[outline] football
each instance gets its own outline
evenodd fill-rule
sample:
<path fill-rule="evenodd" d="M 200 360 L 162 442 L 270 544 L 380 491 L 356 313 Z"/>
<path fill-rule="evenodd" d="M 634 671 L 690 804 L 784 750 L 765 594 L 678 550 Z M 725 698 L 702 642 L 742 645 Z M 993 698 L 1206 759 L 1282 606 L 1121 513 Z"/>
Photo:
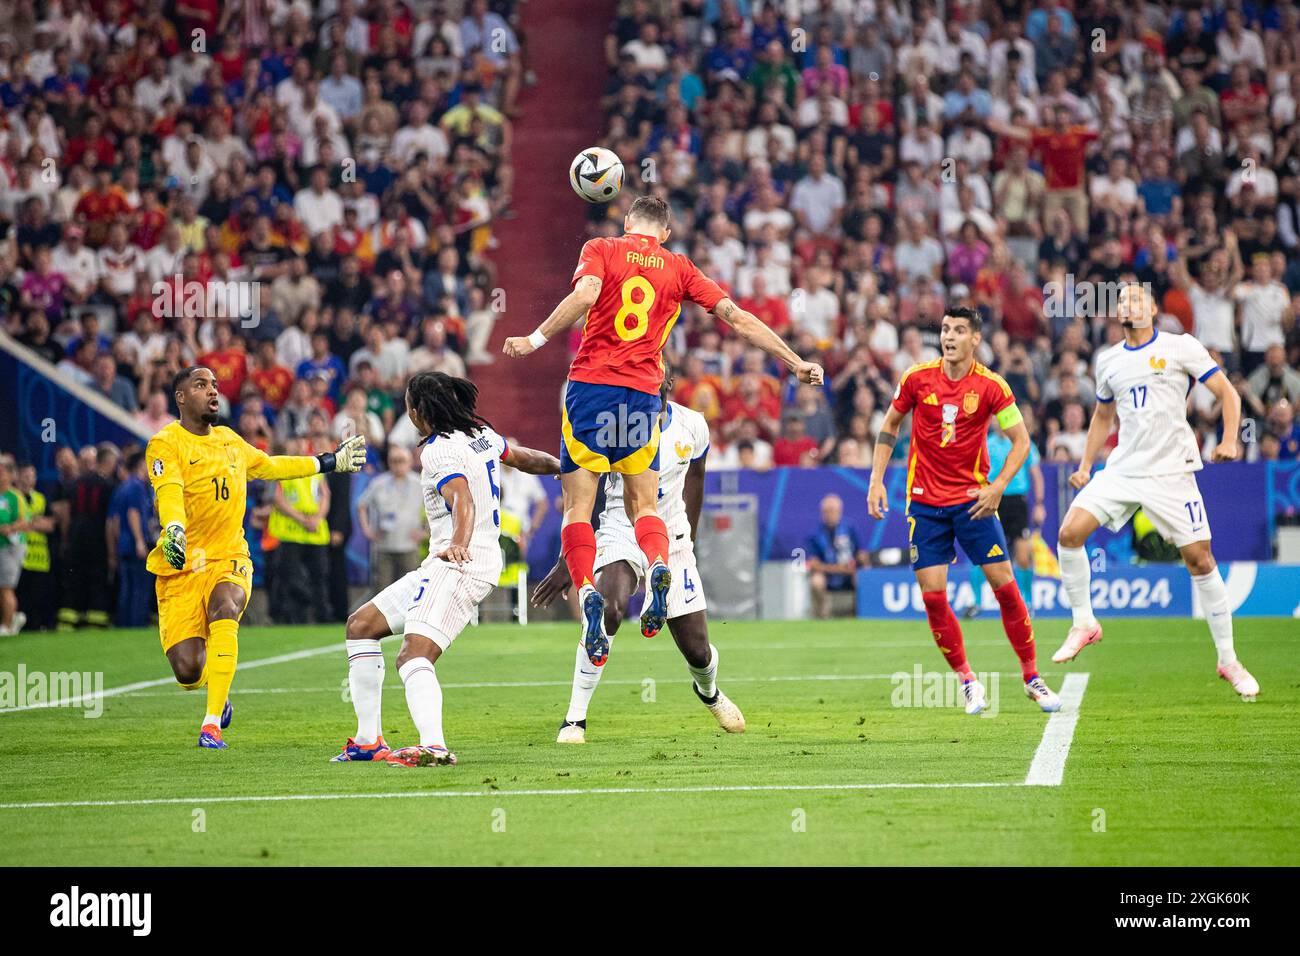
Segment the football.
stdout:
<path fill-rule="evenodd" d="M 583 150 L 574 158 L 570 168 L 570 183 L 575 192 L 584 200 L 591 203 L 606 203 L 617 196 L 622 186 L 624 171 L 622 163 L 613 151 L 602 147 L 590 147 Z"/>

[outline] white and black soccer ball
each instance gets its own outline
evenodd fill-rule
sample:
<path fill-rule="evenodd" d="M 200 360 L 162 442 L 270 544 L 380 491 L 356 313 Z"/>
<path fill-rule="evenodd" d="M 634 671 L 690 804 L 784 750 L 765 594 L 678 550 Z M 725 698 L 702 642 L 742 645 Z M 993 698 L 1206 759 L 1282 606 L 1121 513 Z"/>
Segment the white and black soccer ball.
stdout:
<path fill-rule="evenodd" d="M 570 183 L 575 192 L 584 200 L 591 203 L 604 203 L 613 200 L 618 194 L 622 185 L 624 174 L 623 164 L 613 151 L 602 147 L 590 147 L 581 151 L 570 164 Z"/>

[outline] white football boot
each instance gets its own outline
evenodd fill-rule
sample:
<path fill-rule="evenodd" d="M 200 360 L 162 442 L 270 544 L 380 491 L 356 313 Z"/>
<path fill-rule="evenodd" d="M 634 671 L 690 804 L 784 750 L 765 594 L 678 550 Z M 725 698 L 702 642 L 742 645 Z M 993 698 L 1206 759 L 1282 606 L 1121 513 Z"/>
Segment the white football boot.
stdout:
<path fill-rule="evenodd" d="M 585 719 L 580 721 L 565 721 L 558 733 L 556 742 L 560 744 L 585 744 Z"/>
<path fill-rule="evenodd" d="M 973 679 L 962 684 L 962 688 L 965 701 L 965 712 L 969 715 L 977 715 L 983 712 L 987 706 L 987 698 L 984 686 L 978 679 Z"/>
<path fill-rule="evenodd" d="M 1040 707 L 1043 712 L 1054 713 L 1060 710 L 1061 704 L 1060 697 L 1048 687 L 1041 677 L 1037 676 L 1024 683 L 1026 695 Z"/>
<path fill-rule="evenodd" d="M 1086 645 L 1097 643 L 1102 639 L 1102 629 L 1099 623 L 1095 622 L 1090 625 L 1076 625 L 1071 627 L 1064 642 L 1051 658 L 1054 663 L 1065 663 L 1073 660 Z"/>
<path fill-rule="evenodd" d="M 1218 675 L 1223 679 L 1228 681 L 1243 700 L 1249 702 L 1254 701 L 1260 692 L 1259 684 L 1239 660 L 1227 665 L 1218 665 L 1217 670 Z"/>
<path fill-rule="evenodd" d="M 714 698 L 706 698 L 700 691 L 697 685 L 692 680 L 692 687 L 697 696 L 712 714 L 723 729 L 728 733 L 738 734 L 744 732 L 746 728 L 745 720 L 741 711 L 719 688 L 715 688 Z"/>

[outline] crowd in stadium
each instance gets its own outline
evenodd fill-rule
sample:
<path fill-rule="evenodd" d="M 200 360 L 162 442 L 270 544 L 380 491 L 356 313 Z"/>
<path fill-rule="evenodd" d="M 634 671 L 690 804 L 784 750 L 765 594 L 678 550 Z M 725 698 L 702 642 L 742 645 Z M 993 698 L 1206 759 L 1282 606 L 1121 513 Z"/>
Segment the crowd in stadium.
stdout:
<path fill-rule="evenodd" d="M 1300 344 L 1292 295 L 1300 286 L 1300 131 L 1295 104 L 1300 93 L 1300 12 L 1291 4 L 968 2 L 625 0 L 607 38 L 606 139 L 644 186 L 673 204 L 676 243 L 747 308 L 790 337 L 799 353 L 825 363 L 831 385 L 825 394 L 793 386 L 700 311 L 687 309 L 670 342 L 677 359 L 676 396 L 711 419 L 722 465 L 869 465 L 873 436 L 900 372 L 933 357 L 945 302 L 977 307 L 986 323 L 980 358 L 1009 382 L 1046 460 L 1078 460 L 1094 400 L 1091 361 L 1120 331 L 1106 316 L 1122 281 L 1146 282 L 1161 303 L 1160 329 L 1194 332 L 1229 371 L 1255 429 L 1249 459 L 1300 456 L 1294 404 L 1300 397 Z M 1193 391 L 1194 423 L 1208 457 L 1217 441 L 1218 410 L 1207 389 Z M 616 232 L 629 195 L 592 213 L 593 234 Z"/>
<path fill-rule="evenodd" d="M 104 396 L 151 433 L 174 419 L 171 383 L 179 369 L 201 362 L 220 377 L 224 419 L 259 448 L 312 454 L 331 450 L 340 434 L 364 434 L 382 468 L 388 443 L 412 448 L 418 439 L 400 407 L 404 381 L 421 368 L 466 375 L 469 366 L 489 362 L 496 223 L 511 217 L 511 122 L 525 74 L 514 0 L 455 0 L 451 2 L 215 0 L 0 0 L 0 319 L 5 330 L 68 378 Z M 62 561 L 107 582 L 119 556 L 117 541 L 103 547 L 115 490 L 128 484 L 140 465 L 138 453 L 92 447 L 60 450 L 58 480 L 46 487 L 56 564 L 27 575 L 30 584 Z M 114 600 L 97 586 L 62 593 L 57 603 L 68 622 L 102 625 Z M 250 543 L 256 547 L 269 519 L 305 516 L 266 489 L 250 503 Z M 285 614 L 322 604 L 295 592 L 274 603 Z M 332 552 L 348 530 L 346 493 L 328 539 Z M 124 559 L 137 559 L 124 502 L 119 512 Z M 283 583 L 325 587 L 329 575 L 277 574 Z"/>
<path fill-rule="evenodd" d="M 1011 384 L 1045 460 L 1078 459 L 1093 402 L 1092 359 L 1119 331 L 1105 316 L 1117 282 L 1147 282 L 1161 303 L 1160 329 L 1194 332 L 1232 375 L 1255 431 L 1246 444 L 1249 459 L 1300 457 L 1300 345 L 1293 295 L 1300 287 L 1300 13 L 1294 5 L 1245 3 L 866 0 L 620 0 L 606 42 L 609 82 L 587 105 L 603 117 L 599 140 L 623 157 L 628 185 L 614 204 L 590 207 L 589 234 L 617 234 L 628 203 L 645 191 L 663 196 L 674 210 L 673 248 L 687 253 L 747 308 L 828 369 L 828 387 L 798 386 L 699 310 L 688 306 L 670 337 L 677 399 L 703 412 L 714 429 L 710 468 L 869 464 L 877 426 L 899 373 L 934 356 L 945 303 L 976 306 L 986 320 L 981 359 Z M 510 228 L 514 103 L 529 78 L 514 0 L 177 0 L 0 0 L 0 321 L 17 340 L 154 431 L 172 419 L 171 377 L 195 361 L 218 373 L 227 421 L 259 447 L 324 451 L 345 431 L 365 434 L 382 469 L 385 449 L 416 440 L 401 407 L 403 381 L 420 368 L 484 378 L 494 320 L 494 231 Z M 1207 456 L 1217 440 L 1218 411 L 1206 389 L 1192 390 L 1193 418 Z M 93 453 L 81 456 L 84 475 L 102 470 Z"/>

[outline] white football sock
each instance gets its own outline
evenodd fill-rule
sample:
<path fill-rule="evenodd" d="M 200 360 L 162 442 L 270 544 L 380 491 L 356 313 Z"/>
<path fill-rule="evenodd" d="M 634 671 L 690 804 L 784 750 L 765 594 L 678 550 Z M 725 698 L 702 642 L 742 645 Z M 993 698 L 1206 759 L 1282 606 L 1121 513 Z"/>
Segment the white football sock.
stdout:
<path fill-rule="evenodd" d="M 220 715 L 206 714 L 204 718 L 202 726 L 213 725 L 220 728 Z"/>
<path fill-rule="evenodd" d="M 711 655 L 709 664 L 702 668 L 697 668 L 687 664 L 688 668 L 701 694 L 708 698 L 712 698 L 716 692 L 716 678 L 719 656 L 715 646 L 710 644 Z"/>
<path fill-rule="evenodd" d="M 445 747 L 442 719 L 442 690 L 437 679 L 433 663 L 424 657 L 418 657 L 406 662 L 398 671 L 405 686 L 405 693 L 409 711 L 417 729 L 421 746 L 432 746 Z"/>
<path fill-rule="evenodd" d="M 576 652 L 574 673 L 570 700 L 565 721 L 580 721 L 586 719 L 588 706 L 605 667 L 596 667 L 590 661 L 582 644 L 578 643 Z M 610 644 L 612 650 L 612 637 Z"/>
<path fill-rule="evenodd" d="M 1220 665 L 1227 666 L 1237 660 L 1233 640 L 1233 625 L 1227 592 L 1220 570 L 1216 567 L 1210 572 L 1201 576 L 1192 575 L 1191 580 L 1200 600 L 1216 649 Z"/>
<path fill-rule="evenodd" d="M 376 742 L 382 734 L 381 713 L 382 688 L 385 671 L 384 657 L 378 640 L 346 640 L 349 669 L 348 677 L 350 694 L 357 718 L 357 729 L 354 740 L 357 744 L 367 746 Z"/>
<path fill-rule="evenodd" d="M 1090 591 L 1090 567 L 1086 549 L 1082 547 L 1072 548 L 1059 545 L 1057 551 L 1061 572 L 1062 583 L 1073 613 L 1073 625 L 1078 626 L 1088 626 L 1096 624 L 1091 604 Z"/>

